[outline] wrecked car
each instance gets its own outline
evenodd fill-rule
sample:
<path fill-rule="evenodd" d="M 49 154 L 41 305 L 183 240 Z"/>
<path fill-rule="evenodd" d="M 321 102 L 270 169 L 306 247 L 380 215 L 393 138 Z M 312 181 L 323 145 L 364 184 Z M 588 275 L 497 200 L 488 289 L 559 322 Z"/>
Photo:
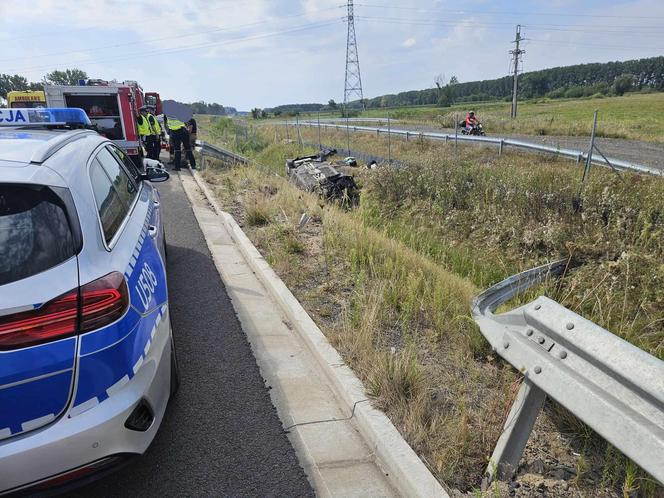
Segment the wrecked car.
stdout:
<path fill-rule="evenodd" d="M 286 173 L 290 180 L 300 188 L 306 191 L 316 193 L 326 200 L 337 200 L 345 204 L 354 205 L 359 201 L 359 189 L 353 177 L 336 169 L 332 164 L 324 160 L 320 154 L 295 158 L 286 161 Z"/>

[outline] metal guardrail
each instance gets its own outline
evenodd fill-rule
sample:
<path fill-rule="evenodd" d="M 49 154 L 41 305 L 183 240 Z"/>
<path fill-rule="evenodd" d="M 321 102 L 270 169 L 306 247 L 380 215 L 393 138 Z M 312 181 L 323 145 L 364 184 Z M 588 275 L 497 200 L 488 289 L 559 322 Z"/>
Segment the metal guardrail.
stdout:
<path fill-rule="evenodd" d="M 498 307 L 519 293 L 553 275 L 560 275 L 565 269 L 566 259 L 520 273 L 497 284 L 482 293 L 473 302 L 473 316 L 483 334 L 496 352 L 524 375 L 524 380 L 494 451 L 485 476 L 486 483 L 496 476 L 506 479 L 516 470 L 534 423 L 547 395 L 558 402 L 664 485 L 664 362 L 544 296 L 510 311 L 497 315 L 492 314 Z"/>
<path fill-rule="evenodd" d="M 203 141 L 197 141 L 197 145 L 200 149 L 200 152 L 203 157 L 208 156 L 224 161 L 232 161 L 237 163 L 246 164 L 250 163 L 249 159 L 243 156 L 219 147 L 215 146 Z"/>
<path fill-rule="evenodd" d="M 505 147 L 510 147 L 544 153 L 552 154 L 580 162 L 587 159 L 587 152 L 564 148 L 555 147 L 502 137 L 488 137 L 452 134 L 432 132 L 424 132 L 391 128 L 389 133 L 393 135 L 404 136 L 407 140 L 411 137 L 416 138 L 424 138 L 449 142 L 458 141 L 492 145 L 496 145 L 500 155 Z M 601 156 L 593 155 L 592 160 L 593 164 L 660 176 L 664 175 L 664 170 L 659 169 L 618 159 Z M 320 127 L 326 129 L 348 129 L 356 132 L 387 133 L 389 129 L 384 128 L 361 126 L 347 126 L 338 124 L 320 123 Z M 319 123 L 310 121 L 299 122 L 299 126 L 318 127 Z M 297 126 L 297 123 L 287 123 L 286 126 Z"/>

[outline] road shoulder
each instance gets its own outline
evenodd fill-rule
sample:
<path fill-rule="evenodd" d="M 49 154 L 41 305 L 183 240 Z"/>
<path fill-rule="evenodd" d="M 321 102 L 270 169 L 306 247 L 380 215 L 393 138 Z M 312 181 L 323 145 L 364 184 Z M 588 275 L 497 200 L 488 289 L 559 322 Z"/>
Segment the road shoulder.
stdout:
<path fill-rule="evenodd" d="M 230 216 L 219 209 L 211 195 L 205 196 L 200 187 L 207 190 L 203 182 L 183 172 L 181 179 L 218 269 L 225 283 L 243 327 L 250 341 L 263 375 L 272 389 L 272 399 L 306 472 L 318 494 L 322 496 L 446 496 L 445 492 L 382 412 L 372 408 L 366 397 L 361 383 L 349 369 L 290 292 L 276 275 Z"/>

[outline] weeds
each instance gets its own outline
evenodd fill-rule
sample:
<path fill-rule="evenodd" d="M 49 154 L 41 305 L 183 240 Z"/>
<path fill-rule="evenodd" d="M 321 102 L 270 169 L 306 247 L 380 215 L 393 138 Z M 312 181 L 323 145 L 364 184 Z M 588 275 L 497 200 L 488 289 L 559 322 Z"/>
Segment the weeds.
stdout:
<path fill-rule="evenodd" d="M 519 270 L 565 256 L 583 264 L 580 268 L 544 288 L 552 298 L 658 356 L 664 357 L 664 264 L 662 197 L 664 188 L 657 180 L 626 174 L 622 183 L 610 172 L 595 168 L 584 190 L 584 211 L 575 212 L 572 201 L 578 191 L 578 171 L 569 163 L 508 153 L 497 159 L 481 149 L 463 150 L 463 160 L 456 160 L 452 148 L 423 141 L 417 144 L 393 141 L 393 156 L 408 161 L 404 168 L 355 173 L 364 185 L 359 209 L 347 212 L 298 190 L 274 174 L 283 174 L 284 160 L 301 152 L 295 144 L 272 143 L 255 154 L 266 169 L 241 168 L 222 173 L 232 187 L 216 190 L 250 227 L 248 234 L 318 322 L 330 340 L 365 383 L 376 404 L 382 407 L 434 473 L 451 486 L 467 490 L 476 485 L 500 432 L 504 415 L 509 411 L 516 373 L 493 357 L 469 312 L 470 299 L 483 288 Z M 652 497 L 655 487 L 638 471 L 633 471 L 624 457 L 598 445 L 596 436 L 575 418 L 554 408 L 548 410 L 563 432 L 572 436 L 583 449 L 577 460 L 576 482 L 581 488 L 600 458 L 602 483 Z M 378 155 L 383 148 L 382 138 L 354 137 L 354 146 Z M 293 226 L 303 211 L 321 221 L 304 234 Z M 327 132 L 326 142 L 335 146 L 346 139 L 340 134 Z M 262 132 L 265 140 L 275 131 L 268 128 Z"/>

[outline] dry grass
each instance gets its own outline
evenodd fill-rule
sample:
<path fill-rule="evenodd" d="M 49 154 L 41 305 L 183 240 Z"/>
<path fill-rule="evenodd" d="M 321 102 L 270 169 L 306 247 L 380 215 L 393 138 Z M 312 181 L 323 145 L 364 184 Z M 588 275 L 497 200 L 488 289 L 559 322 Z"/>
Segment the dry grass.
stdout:
<path fill-rule="evenodd" d="M 515 372 L 492 355 L 468 312 L 471 297 L 496 280 L 549 259 L 570 255 L 585 265 L 549 290 L 552 297 L 662 358 L 664 299 L 658 279 L 664 278 L 661 207 L 664 190 L 659 182 L 627 174 L 622 182 L 606 171 L 595 169 L 584 191 L 584 210 L 580 214 L 571 207 L 578 190 L 578 172 L 567 162 L 507 154 L 499 159 L 479 149 L 465 150 L 463 162 L 455 160 L 453 149 L 425 142 L 393 142 L 393 156 L 413 161 L 408 167 L 355 174 L 364 187 L 360 209 L 349 213 L 324 204 L 273 174 L 282 172 L 285 159 L 304 151 L 294 144 L 273 143 L 255 155 L 265 169 L 241 168 L 206 173 L 222 202 L 246 228 L 248 234 L 362 380 L 375 399 L 433 471 L 450 486 L 466 490 L 477 485 L 517 387 Z M 653 496 L 656 488 L 623 458 L 613 452 L 574 418 L 553 414 L 560 428 L 583 440 L 577 462 L 579 487 L 590 485 L 582 477 L 598 470 L 603 485 L 638 489 L 641 496 Z M 376 154 L 384 154 L 384 140 L 373 137 L 354 137 L 352 147 Z M 257 205 L 271 210 L 265 224 L 251 223 Z M 345 145 L 345 137 L 329 132 L 324 140 L 331 145 Z M 313 219 L 302 231 L 295 226 L 303 211 Z M 275 130 L 266 128 L 263 138 L 276 135 Z M 606 496 L 586 488 L 587 495 Z"/>

